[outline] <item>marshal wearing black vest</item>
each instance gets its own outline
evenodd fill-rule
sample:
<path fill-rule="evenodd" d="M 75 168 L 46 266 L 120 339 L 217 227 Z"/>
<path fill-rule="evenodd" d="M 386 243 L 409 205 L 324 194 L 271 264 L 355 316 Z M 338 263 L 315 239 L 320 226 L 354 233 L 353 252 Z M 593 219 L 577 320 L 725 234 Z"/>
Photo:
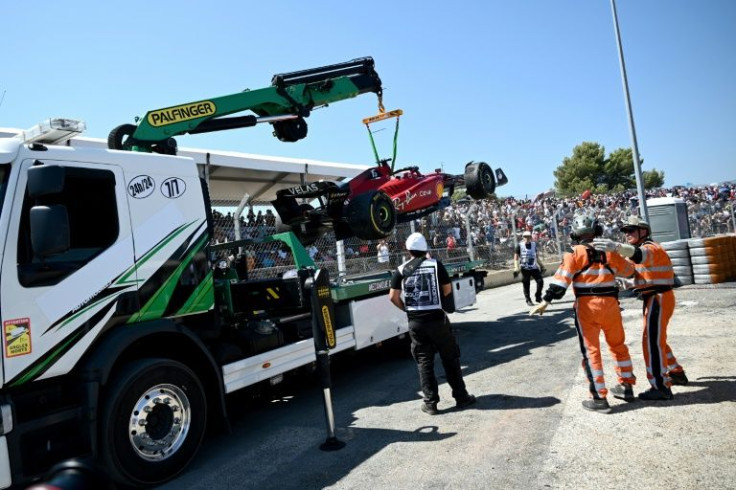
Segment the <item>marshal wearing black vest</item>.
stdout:
<path fill-rule="evenodd" d="M 413 233 L 407 238 L 406 247 L 412 258 L 399 266 L 392 276 L 389 299 L 397 308 L 407 312 L 412 355 L 418 366 L 420 382 L 423 393 L 422 411 L 431 415 L 438 414 L 439 391 L 434 369 L 435 354 L 439 353 L 445 373 L 458 409 L 466 408 L 477 400 L 466 389 L 460 364 L 460 350 L 450 327 L 450 322 L 443 307 L 452 296 L 452 285 L 448 274 L 441 262 L 428 256 L 428 248 L 426 240 L 421 233 Z"/>

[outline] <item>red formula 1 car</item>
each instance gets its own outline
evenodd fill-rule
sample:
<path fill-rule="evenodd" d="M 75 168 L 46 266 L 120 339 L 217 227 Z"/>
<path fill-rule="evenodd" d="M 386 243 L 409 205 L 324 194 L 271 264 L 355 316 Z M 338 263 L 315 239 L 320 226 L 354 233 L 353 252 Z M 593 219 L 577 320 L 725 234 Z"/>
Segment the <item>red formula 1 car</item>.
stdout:
<path fill-rule="evenodd" d="M 393 229 L 396 223 L 408 222 L 449 206 L 455 186 L 464 186 L 468 195 L 476 200 L 486 198 L 494 193 L 496 187 L 506 184 L 508 180 L 501 169 L 493 170 L 485 162 L 471 162 L 466 165 L 464 175 L 451 175 L 438 171 L 427 175 L 421 174 L 416 166 L 393 171 L 387 160 L 381 160 L 378 166 L 367 169 L 347 183 L 328 181 L 322 181 L 280 190 L 272 203 L 279 217 L 278 231 L 292 230 L 303 244 L 313 243 L 329 227 L 333 228 L 338 240 L 354 236 L 368 240 L 386 237 Z M 309 199 L 313 204 L 299 204 Z"/>

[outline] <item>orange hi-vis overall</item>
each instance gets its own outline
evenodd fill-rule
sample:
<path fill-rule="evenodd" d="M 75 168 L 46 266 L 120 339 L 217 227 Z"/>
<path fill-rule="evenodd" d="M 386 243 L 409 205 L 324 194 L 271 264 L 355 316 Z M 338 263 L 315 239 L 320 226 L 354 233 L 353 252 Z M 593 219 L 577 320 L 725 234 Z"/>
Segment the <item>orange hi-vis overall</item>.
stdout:
<path fill-rule="evenodd" d="M 595 398 L 605 398 L 608 392 L 605 382 L 600 346 L 600 335 L 602 331 L 614 362 L 615 369 L 619 383 L 635 385 L 636 378 L 633 373 L 633 366 L 625 340 L 625 336 L 618 298 L 618 288 L 615 280 L 615 276 L 628 277 L 634 273 L 634 266 L 616 254 L 598 252 L 586 245 L 575 245 L 571 253 L 565 254 L 562 263 L 555 273 L 544 299 L 560 299 L 571 284 L 576 297 L 574 305 L 574 318 L 583 357 L 582 366 L 589 382 L 590 393 Z"/>
<path fill-rule="evenodd" d="M 648 240 L 638 247 L 641 252 L 641 258 L 639 263 L 634 262 L 636 273 L 634 277 L 634 287 L 637 293 L 643 301 L 643 327 L 642 344 L 648 379 L 653 388 L 661 389 L 671 387 L 670 372 L 682 372 L 683 368 L 678 363 L 670 347 L 667 343 L 667 327 L 674 311 L 675 299 L 672 289 L 674 284 L 674 273 L 671 261 L 665 250 L 655 242 Z M 637 253 L 634 258 L 639 258 Z"/>

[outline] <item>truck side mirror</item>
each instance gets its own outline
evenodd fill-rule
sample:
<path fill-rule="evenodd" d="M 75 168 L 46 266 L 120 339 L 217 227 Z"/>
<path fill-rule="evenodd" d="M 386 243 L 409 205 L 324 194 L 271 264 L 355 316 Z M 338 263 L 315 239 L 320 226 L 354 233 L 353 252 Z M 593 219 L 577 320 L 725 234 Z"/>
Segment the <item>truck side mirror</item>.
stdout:
<path fill-rule="evenodd" d="M 35 206 L 30 209 L 30 220 L 31 242 L 33 250 L 35 255 L 41 258 L 45 258 L 51 255 L 61 253 L 67 251 L 70 247 L 70 231 L 68 213 L 66 207 L 62 205 L 50 205 L 48 206 Z"/>
<path fill-rule="evenodd" d="M 28 182 L 27 187 L 29 196 L 33 199 L 43 196 L 62 192 L 64 187 L 65 179 L 65 168 L 57 165 L 36 165 L 28 169 Z"/>

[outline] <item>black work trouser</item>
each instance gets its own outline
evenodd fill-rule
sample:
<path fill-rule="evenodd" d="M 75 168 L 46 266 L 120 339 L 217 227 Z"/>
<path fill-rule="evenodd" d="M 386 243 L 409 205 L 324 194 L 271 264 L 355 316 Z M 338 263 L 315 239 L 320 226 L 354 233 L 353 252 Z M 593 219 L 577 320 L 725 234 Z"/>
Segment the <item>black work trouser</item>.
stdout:
<path fill-rule="evenodd" d="M 439 401 L 438 384 L 434 368 L 435 354 L 439 353 L 448 383 L 452 389 L 452 396 L 457 400 L 461 400 L 468 396 L 462 373 L 460 362 L 460 349 L 451 331 L 449 320 L 445 314 L 443 319 L 428 322 L 424 320 L 409 320 L 409 330 L 412 356 L 417 363 L 421 387 L 425 403 L 435 403 Z"/>
<path fill-rule="evenodd" d="M 537 268 L 533 269 L 529 269 L 521 268 L 523 289 L 525 299 L 529 300 L 531 299 L 530 292 L 530 283 L 532 277 L 536 282 L 536 293 L 535 298 L 540 300 L 542 296 L 543 286 L 543 281 L 540 269 Z"/>

